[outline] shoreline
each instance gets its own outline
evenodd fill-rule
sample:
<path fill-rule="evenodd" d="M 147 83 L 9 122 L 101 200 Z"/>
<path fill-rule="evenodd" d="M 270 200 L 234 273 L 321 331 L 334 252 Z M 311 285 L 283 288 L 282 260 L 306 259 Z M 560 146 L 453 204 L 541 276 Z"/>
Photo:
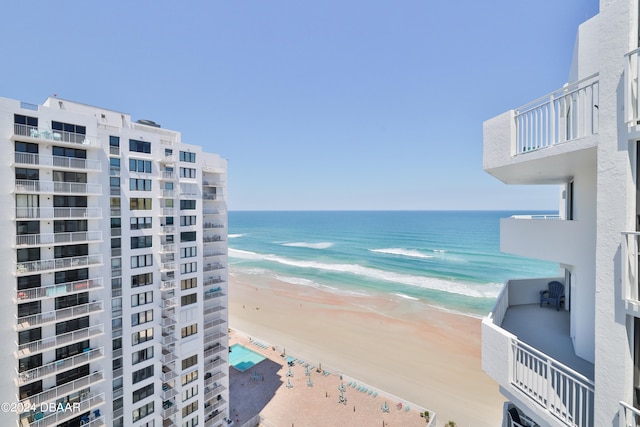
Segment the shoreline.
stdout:
<path fill-rule="evenodd" d="M 268 277 L 232 271 L 229 278 L 229 322 L 231 328 L 289 351 L 314 363 L 320 363 L 436 413 L 440 424 L 453 419 L 458 425 L 491 426 L 501 423 L 502 404 L 505 399 L 498 393 L 498 386 L 480 369 L 480 318 L 445 311 L 421 301 L 391 295 L 339 295 L 318 288 L 296 285 Z"/>

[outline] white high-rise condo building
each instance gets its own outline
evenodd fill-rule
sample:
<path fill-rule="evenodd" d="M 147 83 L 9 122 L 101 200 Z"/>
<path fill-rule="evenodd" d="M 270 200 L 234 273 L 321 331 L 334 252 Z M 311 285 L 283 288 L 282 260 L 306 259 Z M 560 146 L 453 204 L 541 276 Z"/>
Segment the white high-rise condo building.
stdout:
<path fill-rule="evenodd" d="M 3 343 L 0 353 L 0 425 L 21 427 L 68 426 L 226 426 L 228 417 L 227 272 L 226 162 L 217 155 L 203 152 L 201 147 L 182 143 L 180 132 L 164 129 L 149 120 L 132 121 L 130 115 L 53 97 L 38 105 L 0 98 L 0 163 L 0 231 L 5 237 L 0 249 L 0 333 Z"/>
<path fill-rule="evenodd" d="M 507 280 L 492 312 L 483 321 L 482 367 L 498 384 L 507 401 L 504 407 L 503 426 L 640 426 L 640 293 L 639 289 L 640 197 L 640 98 L 639 94 L 640 50 L 639 0 L 601 0 L 599 14 L 579 26 L 567 83 L 553 92 L 514 110 L 508 111 L 484 123 L 484 170 L 507 184 L 560 185 L 559 216 L 521 216 L 503 219 L 500 226 L 501 251 L 558 263 L 560 267 L 558 277 Z M 541 291 L 548 290 L 542 297 L 556 297 L 553 281 L 561 283 L 557 297 L 541 305 Z"/>

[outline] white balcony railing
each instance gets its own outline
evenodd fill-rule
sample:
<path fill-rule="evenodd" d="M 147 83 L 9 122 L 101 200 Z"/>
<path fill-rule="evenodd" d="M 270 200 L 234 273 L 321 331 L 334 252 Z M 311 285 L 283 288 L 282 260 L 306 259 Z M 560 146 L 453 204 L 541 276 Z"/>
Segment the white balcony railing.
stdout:
<path fill-rule="evenodd" d="M 44 339 L 23 344 L 16 344 L 18 350 L 16 354 L 17 357 L 23 357 L 30 354 L 38 353 L 50 348 L 53 348 L 96 337 L 104 333 L 104 326 L 101 324 L 59 335 L 48 337 Z"/>
<path fill-rule="evenodd" d="M 102 195 L 102 184 L 94 184 L 70 182 L 52 181 L 26 180 L 17 179 L 15 182 L 15 188 L 16 192 L 35 193 L 69 194 L 87 194 Z"/>
<path fill-rule="evenodd" d="M 17 300 L 21 302 L 37 299 L 63 296 L 68 294 L 80 292 L 86 292 L 92 290 L 103 289 L 103 281 L 102 277 L 89 279 L 35 288 L 25 289 L 21 290 L 15 289 Z"/>
<path fill-rule="evenodd" d="M 90 303 L 78 305 L 62 309 L 21 317 L 17 317 L 17 330 L 21 330 L 48 323 L 55 322 L 102 311 L 103 309 L 103 301 L 96 301 Z"/>
<path fill-rule="evenodd" d="M 62 233 L 33 234 L 19 235 L 16 236 L 16 245 L 19 246 L 25 245 L 29 246 L 36 245 L 61 244 L 84 242 L 93 242 L 102 241 L 103 237 L 102 231 L 86 231 L 82 232 Z"/>
<path fill-rule="evenodd" d="M 21 219 L 27 218 L 32 219 L 60 219 L 65 218 L 94 219 L 98 219 L 102 218 L 102 208 L 72 207 L 17 207 L 15 211 L 15 217 Z"/>
<path fill-rule="evenodd" d="M 102 347 L 93 349 L 62 360 L 55 361 L 27 371 L 17 373 L 16 383 L 19 385 L 34 381 L 43 377 L 55 374 L 76 366 L 88 363 L 103 357 L 104 353 Z"/>
<path fill-rule="evenodd" d="M 622 277 L 622 298 L 626 301 L 627 309 L 631 309 L 637 311 L 640 307 L 640 284 L 638 274 L 640 257 L 639 246 L 639 242 L 640 232 L 623 232 L 621 245 Z"/>
<path fill-rule="evenodd" d="M 562 88 L 550 94 L 517 109 L 515 114 L 516 132 L 516 154 L 521 154 L 584 137 L 597 134 L 599 126 L 599 115 L 598 111 L 599 99 L 599 77 L 597 73 L 580 81 L 566 85 Z"/>
<path fill-rule="evenodd" d="M 636 49 L 626 54 L 625 85 L 625 104 L 626 122 L 630 124 L 634 124 L 640 121 L 640 102 L 639 81 L 638 79 L 640 67 L 640 49 Z"/>
<path fill-rule="evenodd" d="M 34 421 L 29 424 L 29 427 L 47 427 L 59 424 L 84 412 L 88 412 L 98 407 L 104 403 L 105 399 L 104 393 L 97 395 L 93 395 L 91 394 L 79 402 L 79 407 L 74 409 L 73 411 L 67 411 L 47 412 L 45 417 Z M 91 419 L 87 422 L 81 421 L 83 427 L 99 427 L 104 425 L 103 421 L 104 417 L 102 414 L 97 417 L 93 414 Z"/>
<path fill-rule="evenodd" d="M 74 257 L 50 259 L 15 263 L 15 270 L 17 274 L 25 274 L 53 270 L 66 269 L 76 267 L 84 266 L 101 265 L 103 262 L 103 254 L 94 254 L 92 255 Z"/>
<path fill-rule="evenodd" d="M 104 371 L 99 371 L 78 379 L 50 389 L 24 399 L 18 401 L 26 407 L 33 405 L 38 405 L 51 400 L 61 398 L 71 393 L 81 390 L 99 382 L 104 379 Z"/>
<path fill-rule="evenodd" d="M 505 388 L 509 384 L 520 391 L 533 402 L 545 409 L 547 413 L 569 427 L 593 427 L 594 385 L 593 381 L 541 351 L 526 344 L 516 336 L 501 327 L 509 307 L 509 299 L 517 299 L 523 304 L 527 303 L 523 298 L 523 286 L 513 291 L 516 296 L 510 297 L 510 286 L 512 281 L 508 281 L 500 293 L 492 311 L 483 321 L 483 369 L 492 368 L 486 372 Z M 542 279 L 541 282 L 545 282 L 549 279 Z M 527 279 L 520 281 L 526 283 Z"/>
<path fill-rule="evenodd" d="M 35 153 L 15 152 L 14 158 L 15 164 L 23 164 L 45 166 L 58 168 L 79 169 L 90 171 L 102 171 L 102 166 L 101 162 L 97 160 L 69 157 L 43 155 Z"/>
<path fill-rule="evenodd" d="M 17 136 L 23 136 L 57 142 L 61 142 L 75 144 L 79 144 L 85 146 L 94 147 L 99 146 L 95 138 L 88 138 L 87 135 L 77 133 L 58 130 L 50 130 L 22 124 L 14 124 L 14 134 Z"/>
<path fill-rule="evenodd" d="M 640 411 L 632 406 L 624 402 L 620 402 L 619 417 L 619 427 L 640 427 Z"/>

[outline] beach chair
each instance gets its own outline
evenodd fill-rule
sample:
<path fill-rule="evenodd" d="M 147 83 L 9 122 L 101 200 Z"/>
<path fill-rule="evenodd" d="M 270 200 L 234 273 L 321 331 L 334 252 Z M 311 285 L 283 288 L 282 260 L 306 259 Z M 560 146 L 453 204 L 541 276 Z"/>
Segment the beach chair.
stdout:
<path fill-rule="evenodd" d="M 373 395 L 374 398 L 377 397 L 378 393 L 376 392 L 374 392 Z"/>
<path fill-rule="evenodd" d="M 557 311 L 559 311 L 561 303 L 564 297 L 564 285 L 557 281 L 552 281 L 548 283 L 548 289 L 540 291 L 540 308 L 544 302 L 550 303 L 548 304 L 554 303 Z"/>

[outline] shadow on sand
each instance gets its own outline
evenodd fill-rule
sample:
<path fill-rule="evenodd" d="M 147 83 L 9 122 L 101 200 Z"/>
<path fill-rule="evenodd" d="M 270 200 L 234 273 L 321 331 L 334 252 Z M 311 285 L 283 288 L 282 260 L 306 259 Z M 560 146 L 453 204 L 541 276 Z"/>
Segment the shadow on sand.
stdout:
<path fill-rule="evenodd" d="M 277 373 L 283 366 L 267 358 L 256 365 L 242 372 L 232 367 L 229 368 L 230 388 L 230 400 L 231 404 L 230 413 L 230 418 L 236 423 L 234 426 L 241 426 L 247 421 L 260 413 L 275 394 L 277 389 L 283 385 L 282 377 Z"/>

